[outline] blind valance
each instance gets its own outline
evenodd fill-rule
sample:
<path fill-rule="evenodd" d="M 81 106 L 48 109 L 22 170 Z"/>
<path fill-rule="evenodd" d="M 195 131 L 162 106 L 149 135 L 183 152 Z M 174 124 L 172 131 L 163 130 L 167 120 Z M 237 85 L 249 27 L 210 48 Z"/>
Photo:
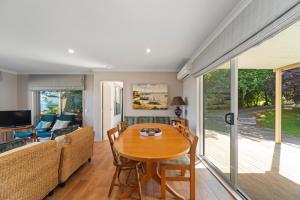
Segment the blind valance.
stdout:
<path fill-rule="evenodd" d="M 84 75 L 30 75 L 29 78 L 29 89 L 34 91 L 43 90 L 84 90 Z"/>
<path fill-rule="evenodd" d="M 192 75 L 196 77 L 210 70 L 231 59 L 252 47 L 260 43 L 296 21 L 300 16 L 300 0 L 253 0 L 244 10 L 239 16 L 235 18 L 215 40 L 194 60 L 193 64 Z"/>

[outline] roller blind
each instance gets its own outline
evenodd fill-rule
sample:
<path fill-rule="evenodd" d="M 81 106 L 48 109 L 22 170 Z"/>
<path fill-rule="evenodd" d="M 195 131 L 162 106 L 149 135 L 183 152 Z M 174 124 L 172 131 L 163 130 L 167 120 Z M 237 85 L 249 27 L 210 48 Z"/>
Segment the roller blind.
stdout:
<path fill-rule="evenodd" d="M 30 75 L 29 78 L 29 89 L 33 91 L 44 90 L 84 90 L 84 75 Z"/>
<path fill-rule="evenodd" d="M 233 20 L 225 29 L 193 62 L 192 75 L 196 77 L 204 73 L 233 58 L 241 53 L 258 44 L 275 34 L 300 18 L 300 9 L 299 0 L 253 0 L 238 17 Z"/>

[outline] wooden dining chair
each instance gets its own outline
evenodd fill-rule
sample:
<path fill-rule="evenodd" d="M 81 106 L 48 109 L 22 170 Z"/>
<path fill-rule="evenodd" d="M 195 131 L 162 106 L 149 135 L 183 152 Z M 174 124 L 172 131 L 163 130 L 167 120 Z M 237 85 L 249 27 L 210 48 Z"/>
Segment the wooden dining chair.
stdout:
<path fill-rule="evenodd" d="M 125 129 L 126 131 L 126 129 L 128 126 L 128 122 L 127 121 L 123 121 L 121 122 L 117 125 L 119 134 L 123 132 Z"/>
<path fill-rule="evenodd" d="M 140 199 L 142 199 L 142 192 L 141 188 L 139 170 L 141 167 L 141 163 L 136 161 L 131 160 L 124 158 L 118 154 L 114 147 L 114 142 L 117 138 L 119 133 L 118 132 L 118 128 L 116 127 L 107 131 L 108 138 L 109 140 L 112 153 L 114 161 L 113 162 L 114 166 L 116 167 L 110 187 L 108 197 L 110 197 L 112 190 L 114 186 L 122 186 L 127 184 L 125 184 L 121 184 L 120 177 L 120 175 L 122 171 L 130 170 L 135 170 L 137 183 L 139 189 L 138 191 Z M 118 184 L 116 183 L 116 179 L 118 179 Z M 127 179 L 129 178 L 127 176 L 126 183 L 127 183 Z M 128 176 L 131 174 L 129 172 Z"/>
<path fill-rule="evenodd" d="M 179 123 L 177 123 L 176 125 L 176 129 L 184 136 L 187 137 L 189 137 L 190 132 L 189 128 Z M 195 157 L 195 163 L 196 165 L 200 163 L 201 161 L 200 157 L 196 154 Z M 189 151 L 188 155 L 191 156 L 189 155 L 190 153 Z"/>
<path fill-rule="evenodd" d="M 176 128 L 183 136 L 188 137 L 189 133 L 189 129 L 185 126 L 180 123 L 176 123 Z"/>
<path fill-rule="evenodd" d="M 198 141 L 198 137 L 193 134 L 189 131 L 188 131 L 184 134 L 188 134 L 185 137 L 189 140 L 190 144 L 190 149 L 189 156 L 185 155 L 180 158 L 176 160 L 172 160 L 163 162 L 160 163 L 160 168 L 159 168 L 161 179 L 161 198 L 165 200 L 166 192 L 166 182 L 169 181 L 186 181 L 190 182 L 190 198 L 191 200 L 195 200 L 195 167 L 196 149 Z M 166 174 L 166 172 L 172 170 L 172 171 L 177 170 L 181 171 L 181 175 L 171 174 L 173 175 Z M 185 171 L 189 171 L 189 177 L 185 176 Z"/>

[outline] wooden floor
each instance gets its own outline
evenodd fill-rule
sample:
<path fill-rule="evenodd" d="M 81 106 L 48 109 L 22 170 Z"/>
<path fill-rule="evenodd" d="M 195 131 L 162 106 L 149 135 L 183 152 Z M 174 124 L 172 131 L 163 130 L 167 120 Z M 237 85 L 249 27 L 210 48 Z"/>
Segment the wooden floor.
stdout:
<path fill-rule="evenodd" d="M 108 142 L 96 142 L 94 148 L 94 155 L 91 163 L 86 163 L 74 174 L 70 178 L 66 183 L 65 187 L 63 188 L 58 187 L 52 196 L 45 199 L 50 200 L 91 200 L 119 199 L 119 196 L 122 191 L 116 186 L 110 199 L 107 197 L 108 191 L 114 171 L 114 167 L 112 163 L 112 158 Z M 196 199 L 207 200 L 227 200 L 234 199 L 202 164 L 197 166 L 196 175 Z M 145 200 L 159 199 L 159 185 L 153 181 L 148 183 L 143 189 L 143 196 Z M 170 184 L 174 189 L 188 199 L 189 195 L 189 190 L 188 183 L 177 183 Z M 169 194 L 166 199 L 173 199 Z M 137 199 L 133 197 L 130 199 Z"/>
<path fill-rule="evenodd" d="M 274 140 L 274 132 L 272 132 L 273 138 L 266 138 L 267 132 L 261 136 L 254 134 L 257 130 L 253 129 L 249 126 L 246 130 L 253 135 L 239 134 L 238 143 L 238 185 L 241 190 L 252 199 L 263 200 L 283 200 L 281 199 L 290 200 L 300 199 L 300 147 L 294 139 L 294 143 L 288 142 L 283 138 L 282 144 L 275 144 Z M 212 130 L 206 130 L 206 138 L 205 142 L 206 148 L 206 157 L 220 169 L 225 175 L 229 177 L 230 167 L 230 136 L 227 134 Z"/>

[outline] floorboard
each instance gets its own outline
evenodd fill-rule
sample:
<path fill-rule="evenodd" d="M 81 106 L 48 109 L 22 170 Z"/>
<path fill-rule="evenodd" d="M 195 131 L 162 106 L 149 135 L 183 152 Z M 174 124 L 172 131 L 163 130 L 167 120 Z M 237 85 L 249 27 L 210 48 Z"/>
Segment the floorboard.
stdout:
<path fill-rule="evenodd" d="M 108 192 L 112 177 L 115 169 L 112 163 L 112 158 L 108 142 L 97 142 L 94 146 L 94 155 L 92 158 L 92 162 L 84 164 L 81 168 L 70 177 L 64 188 L 57 187 L 51 197 L 46 197 L 45 200 L 83 200 L 81 199 L 90 200 L 95 200 L 118 199 L 122 191 L 119 187 L 114 188 L 111 198 L 107 197 Z M 229 200 L 234 199 L 227 191 L 201 163 L 197 168 L 196 173 L 196 199 L 207 200 Z M 158 184 L 153 181 L 147 183 L 143 190 L 143 199 L 150 200 L 159 199 L 159 195 L 160 189 Z M 178 192 L 188 199 L 189 195 L 189 187 L 188 183 L 176 182 L 176 183 L 169 184 Z M 166 199 L 172 199 L 172 195 L 168 194 Z M 135 194 L 136 197 L 132 197 L 131 199 L 137 199 Z"/>

